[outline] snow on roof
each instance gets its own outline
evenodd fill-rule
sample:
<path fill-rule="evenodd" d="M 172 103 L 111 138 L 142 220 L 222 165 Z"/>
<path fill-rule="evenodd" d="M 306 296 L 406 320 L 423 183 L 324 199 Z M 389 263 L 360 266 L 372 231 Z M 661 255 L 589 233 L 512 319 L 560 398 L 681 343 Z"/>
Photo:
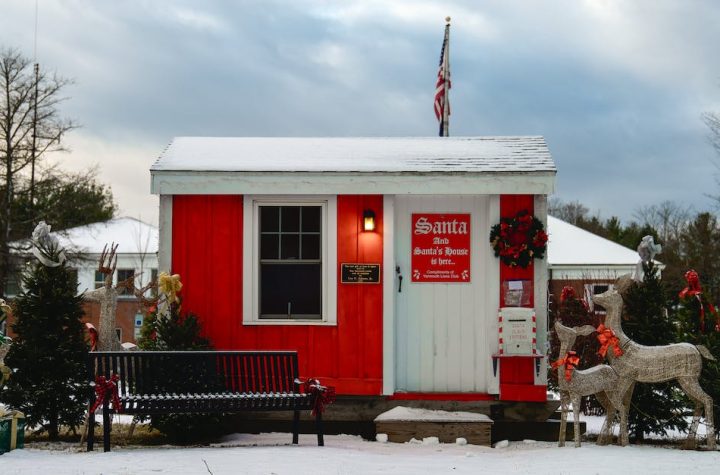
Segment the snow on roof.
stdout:
<path fill-rule="evenodd" d="M 120 217 L 104 222 L 95 223 L 64 230 L 55 234 L 63 247 L 85 253 L 94 254 L 101 254 L 104 244 L 118 243 L 117 253 L 145 254 L 157 254 L 159 240 L 157 227 L 130 217 Z"/>
<path fill-rule="evenodd" d="M 487 415 L 477 413 L 458 411 L 451 412 L 447 411 L 398 406 L 380 414 L 374 420 L 375 422 L 382 421 L 420 421 L 443 422 L 493 422 Z"/>
<path fill-rule="evenodd" d="M 613 266 L 620 265 L 633 266 L 638 262 L 639 257 L 637 252 L 552 216 L 548 216 L 547 227 L 549 236 L 547 256 L 549 266 L 576 265 L 606 265 Z"/>
<path fill-rule="evenodd" d="M 544 138 L 540 136 L 516 136 L 512 137 L 486 137 L 322 138 L 258 137 L 176 137 L 151 167 L 151 172 L 178 171 L 305 172 L 364 172 L 368 173 L 419 172 L 546 172 L 555 173 L 556 169 Z"/>

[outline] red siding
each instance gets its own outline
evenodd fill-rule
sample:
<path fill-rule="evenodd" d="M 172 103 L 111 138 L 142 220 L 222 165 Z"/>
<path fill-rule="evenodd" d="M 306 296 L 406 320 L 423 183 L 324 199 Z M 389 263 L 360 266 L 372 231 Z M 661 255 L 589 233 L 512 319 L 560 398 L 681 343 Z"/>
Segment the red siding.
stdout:
<path fill-rule="evenodd" d="M 243 196 L 213 195 L 178 195 L 173 198 L 172 272 L 180 274 L 183 283 L 184 311 L 196 313 L 203 322 L 205 332 L 217 349 L 297 350 L 299 354 L 300 372 L 303 377 L 319 377 L 323 383 L 336 386 L 339 394 L 380 394 L 382 385 L 382 284 L 339 284 L 339 263 L 344 262 L 382 263 L 382 196 L 338 196 L 338 256 L 330 256 L 331 264 L 338 264 L 338 307 L 337 326 L 258 325 L 242 326 L 242 246 Z M 363 210 L 369 208 L 376 212 L 377 232 L 360 233 Z"/>
<path fill-rule="evenodd" d="M 541 402 L 546 400 L 546 386 L 534 385 L 535 361 L 533 357 L 515 356 L 501 358 L 500 365 L 500 400 L 535 401 Z M 520 210 L 527 210 L 530 214 L 534 214 L 534 195 L 500 195 L 500 217 L 514 217 Z M 504 307 L 504 299 L 502 291 L 502 281 L 513 280 L 519 279 L 528 280 L 532 283 L 532 290 L 529 307 L 534 307 L 534 266 L 533 261 L 525 268 L 507 266 L 500 260 L 500 304 Z"/>
<path fill-rule="evenodd" d="M 500 200 L 500 214 L 501 218 L 509 218 L 514 217 L 520 210 L 526 210 L 533 215 L 534 211 L 534 195 L 501 195 Z M 500 261 L 500 289 L 501 293 L 500 298 L 501 306 L 504 306 L 504 299 L 502 293 L 502 281 L 524 279 L 529 280 L 534 283 L 534 267 L 532 261 L 527 268 L 513 267 L 508 266 Z M 534 306 L 533 301 L 534 289 L 531 295 L 529 308 Z"/>

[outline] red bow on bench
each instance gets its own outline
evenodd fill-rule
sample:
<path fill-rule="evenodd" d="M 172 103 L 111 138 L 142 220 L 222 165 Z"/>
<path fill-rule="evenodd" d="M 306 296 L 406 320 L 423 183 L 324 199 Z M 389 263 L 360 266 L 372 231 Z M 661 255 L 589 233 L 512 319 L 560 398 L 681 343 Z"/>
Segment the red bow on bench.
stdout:
<path fill-rule="evenodd" d="M 597 338 L 601 345 L 600 349 L 598 350 L 598 354 L 603 357 L 605 357 L 610 346 L 612 345 L 615 357 L 619 357 L 623 355 L 623 351 L 620 347 L 620 343 L 618 338 L 612 329 L 606 327 L 601 323 L 597 328 Z"/>
<path fill-rule="evenodd" d="M 564 358 L 561 358 L 556 361 L 552 363 L 552 369 L 556 369 L 560 366 L 565 365 L 565 379 L 570 382 L 572 378 L 572 372 L 580 362 L 580 359 L 577 355 L 575 351 L 569 351 Z"/>
<path fill-rule="evenodd" d="M 90 409 L 90 413 L 94 413 L 97 408 L 104 402 L 106 396 L 109 394 L 112 404 L 114 410 L 118 413 L 122 412 L 122 407 L 119 398 L 117 383 L 119 380 L 119 376 L 113 373 L 109 380 L 104 376 L 97 376 L 95 382 L 95 386 L 96 400 Z"/>
<path fill-rule="evenodd" d="M 332 404 L 336 398 L 336 392 L 334 387 L 330 386 L 324 386 L 320 384 L 319 380 L 313 378 L 309 378 L 304 382 L 296 379 L 296 383 L 303 384 L 304 392 L 314 395 L 314 405 L 312 411 L 312 415 L 321 414 L 324 412 L 326 406 Z"/>

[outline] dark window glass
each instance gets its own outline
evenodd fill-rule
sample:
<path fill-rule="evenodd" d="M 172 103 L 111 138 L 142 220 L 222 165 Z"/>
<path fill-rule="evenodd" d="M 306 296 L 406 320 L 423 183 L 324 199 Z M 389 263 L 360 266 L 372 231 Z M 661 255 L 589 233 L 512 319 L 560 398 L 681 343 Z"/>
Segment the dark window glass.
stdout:
<path fill-rule="evenodd" d="M 260 206 L 260 318 L 269 319 L 320 319 L 322 314 L 321 210 L 321 206 Z"/>
<path fill-rule="evenodd" d="M 300 234 L 283 234 L 281 238 L 281 259 L 285 260 L 294 259 L 300 259 L 300 254 L 299 250 Z"/>
<path fill-rule="evenodd" d="M 313 234 L 302 234 L 301 258 L 304 260 L 311 259 L 320 259 L 320 234 L 311 235 Z"/>
<path fill-rule="evenodd" d="M 302 232 L 314 232 L 319 233 L 321 225 L 320 226 L 321 218 L 321 208 L 316 206 L 306 206 L 302 208 Z"/>
<path fill-rule="evenodd" d="M 270 207 L 264 206 L 260 208 L 260 221 L 261 229 L 265 232 L 279 232 L 279 207 Z"/>
<path fill-rule="evenodd" d="M 321 318 L 321 283 L 322 273 L 321 264 L 266 264 L 261 267 L 261 291 L 260 308 L 261 318 Z"/>
<path fill-rule="evenodd" d="M 285 206 L 281 208 L 281 232 L 300 232 L 300 215 L 301 207 L 293 206 Z"/>
<path fill-rule="evenodd" d="M 279 259 L 279 234 L 261 234 L 260 243 L 260 255 L 261 259 Z"/>
<path fill-rule="evenodd" d="M 118 284 L 125 283 L 132 288 L 134 285 L 134 269 L 117 269 L 117 280 Z M 133 296 L 133 292 L 124 287 L 119 290 L 119 295 Z"/>

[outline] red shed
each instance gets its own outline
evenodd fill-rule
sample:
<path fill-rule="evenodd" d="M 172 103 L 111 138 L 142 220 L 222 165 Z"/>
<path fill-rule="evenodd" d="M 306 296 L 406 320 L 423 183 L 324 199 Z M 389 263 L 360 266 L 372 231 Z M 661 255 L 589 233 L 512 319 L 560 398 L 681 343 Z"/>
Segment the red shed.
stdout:
<path fill-rule="evenodd" d="M 537 258 L 526 268 L 508 267 L 495 258 L 488 239 L 492 225 L 524 209 L 546 223 L 547 197 L 553 190 L 556 170 L 543 137 L 391 138 L 206 138 L 176 137 L 151 168 L 153 193 L 160 195 L 160 267 L 182 275 L 185 310 L 198 314 L 216 349 L 297 349 L 302 373 L 337 387 L 338 394 L 467 399 L 545 400 L 545 373 L 547 260 Z M 503 352 L 511 322 L 536 320 L 537 334 L 529 336 L 530 326 L 513 328 L 530 345 Z M 522 318 L 499 320 L 500 309 L 515 305 L 504 314 Z M 502 344 L 501 326 L 505 326 L 506 338 Z"/>

